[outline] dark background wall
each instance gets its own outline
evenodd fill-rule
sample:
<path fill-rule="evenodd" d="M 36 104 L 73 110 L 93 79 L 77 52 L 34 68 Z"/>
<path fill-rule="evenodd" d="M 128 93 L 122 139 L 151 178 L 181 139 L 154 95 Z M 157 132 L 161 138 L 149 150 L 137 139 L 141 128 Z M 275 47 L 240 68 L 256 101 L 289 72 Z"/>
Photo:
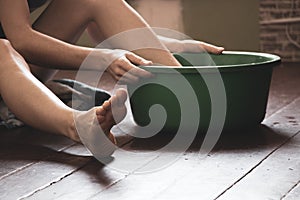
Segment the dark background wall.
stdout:
<path fill-rule="evenodd" d="M 184 26 L 186 34 L 194 38 L 203 40 L 220 45 L 222 45 L 227 49 L 234 50 L 238 50 L 259 51 L 259 43 L 259 0 L 182 0 L 183 8 Z"/>
<path fill-rule="evenodd" d="M 260 0 L 260 21 L 261 25 L 260 38 L 261 50 L 266 52 L 275 53 L 281 56 L 282 60 L 288 62 L 300 62 L 300 0 Z"/>

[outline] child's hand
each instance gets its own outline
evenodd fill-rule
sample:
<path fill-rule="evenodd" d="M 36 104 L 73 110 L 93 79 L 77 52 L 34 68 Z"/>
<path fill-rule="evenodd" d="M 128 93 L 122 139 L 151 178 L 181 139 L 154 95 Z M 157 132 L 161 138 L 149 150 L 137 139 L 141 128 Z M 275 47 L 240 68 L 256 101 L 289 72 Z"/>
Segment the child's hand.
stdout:
<path fill-rule="evenodd" d="M 121 81 L 121 83 L 132 83 L 136 82 L 141 78 L 148 78 L 152 77 L 152 74 L 136 66 L 141 65 L 150 65 L 153 63 L 150 61 L 146 60 L 143 58 L 131 52 L 125 52 L 123 56 L 117 58 L 111 63 L 107 69 L 107 70 L 112 76 L 116 81 Z"/>
<path fill-rule="evenodd" d="M 206 52 L 216 54 L 221 54 L 224 50 L 224 48 L 222 47 L 218 47 L 204 42 L 193 40 L 178 40 L 176 39 L 159 36 L 159 38 L 163 44 L 167 47 L 169 51 L 176 53 L 187 52 L 195 52 L 193 53 L 201 52 Z"/>
<path fill-rule="evenodd" d="M 180 42 L 183 44 L 183 52 L 206 52 L 216 54 L 221 54 L 224 50 L 224 48 L 223 47 L 219 47 L 214 45 L 199 41 L 193 40 L 184 40 Z"/>

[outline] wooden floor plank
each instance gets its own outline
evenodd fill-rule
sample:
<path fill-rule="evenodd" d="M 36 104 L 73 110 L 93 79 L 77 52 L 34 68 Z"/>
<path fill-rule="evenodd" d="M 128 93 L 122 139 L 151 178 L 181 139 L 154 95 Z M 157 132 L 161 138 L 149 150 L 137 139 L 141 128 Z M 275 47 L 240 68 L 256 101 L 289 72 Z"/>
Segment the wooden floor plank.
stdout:
<path fill-rule="evenodd" d="M 37 189 L 41 189 L 50 185 L 75 171 L 79 168 L 86 164 L 91 158 L 91 157 L 80 156 L 67 154 L 62 152 L 58 152 L 51 150 L 44 150 L 47 151 L 51 151 L 43 158 L 34 163 L 28 167 L 23 168 L 22 170 L 18 171 L 11 175 L 3 178 L 0 182 L 0 199 L 7 199 L 5 200 L 13 199 L 17 199 L 34 193 Z"/>
<path fill-rule="evenodd" d="M 79 195 L 83 199 L 88 199 L 98 193 L 105 190 L 111 186 L 115 184 L 129 175 L 131 172 L 119 171 L 110 168 L 109 166 L 102 169 L 102 166 L 99 161 L 92 163 L 88 164 L 85 168 L 74 173 L 69 177 L 67 177 L 56 183 L 42 190 L 37 192 L 28 199 L 38 199 L 45 196 L 50 199 L 71 199 L 74 197 Z M 122 156 L 126 156 L 127 162 L 123 163 L 119 163 L 119 165 L 126 165 L 127 170 L 129 168 L 133 171 L 143 166 L 156 157 L 154 156 L 149 159 L 146 159 L 145 156 L 135 157 L 131 157 L 130 152 L 127 156 L 122 153 Z M 79 180 L 85 178 L 82 182 L 86 184 L 86 186 L 82 186 L 78 185 Z M 99 182 L 94 179 L 101 180 L 101 177 L 108 180 Z M 118 150 L 114 155 L 118 158 Z M 111 162 L 121 162 L 117 159 Z M 86 171 L 90 171 L 87 175 Z M 140 159 L 142 162 L 140 163 Z M 73 187 L 69 187 L 73 185 Z"/>
<path fill-rule="evenodd" d="M 91 156 L 90 152 L 85 149 L 82 145 L 71 142 L 63 137 L 44 134 L 36 135 L 34 134 L 40 134 L 33 131 L 29 132 L 22 129 L 21 132 L 15 135 L 11 134 L 5 137 L 5 145 L 1 146 L 0 160 L 4 160 L 0 164 L 0 175 L 3 179 L 0 183 L 0 188 L 4 188 L 10 183 L 14 184 L 14 181 L 24 182 L 26 176 L 31 176 L 30 172 L 35 171 L 45 177 L 44 180 L 36 181 L 34 185 L 23 185 L 22 192 L 12 194 L 13 191 L 7 190 L 0 195 L 0 197 L 11 198 L 13 199 L 19 195 L 24 196 L 22 195 L 34 194 L 43 189 L 40 188 L 46 188 L 53 183 L 70 175 L 88 161 L 90 157 L 81 162 L 80 156 Z M 57 176 L 48 176 L 48 167 L 52 168 L 52 160 L 49 164 L 48 158 L 52 159 L 62 155 L 73 156 L 74 158 L 74 168 L 62 167 L 63 172 Z M 126 144 L 132 138 L 128 136 L 123 136 L 117 138 L 120 145 Z M 29 180 L 39 179 L 39 176 L 32 176 Z M 105 173 L 101 173 L 98 177 L 105 177 Z M 68 184 L 68 188 L 72 189 L 69 183 Z M 122 130 L 127 126 L 123 125 Z M 41 165 L 43 166 L 38 168 L 35 167 Z M 16 143 L 16 141 L 21 141 L 20 143 Z M 75 161 L 78 156 L 79 160 Z M 50 140 L 46 137 L 50 136 Z M 62 166 L 65 162 L 61 162 Z M 23 141 L 22 137 L 26 138 Z M 79 191 L 84 193 L 84 191 L 80 190 Z M 59 192 L 54 193 L 59 195 Z M 79 180 L 76 178 L 75 182 Z M 97 193 L 99 190 L 97 186 Z M 57 161 L 57 164 L 61 161 Z M 111 181 L 114 181 L 113 177 Z M 115 134 L 118 136 L 119 133 Z"/>
<path fill-rule="evenodd" d="M 1 143 L 0 158 L 0 199 L 12 199 L 23 197 L 30 199 L 79 199 L 88 199 L 89 197 L 105 199 L 180 199 L 189 197 L 189 199 L 212 199 L 224 193 L 230 194 L 232 187 L 240 183 L 270 159 L 282 149 L 276 149 L 299 131 L 299 116 L 296 112 L 300 108 L 299 99 L 290 104 L 299 96 L 300 75 L 299 64 L 294 64 L 287 67 L 283 66 L 275 69 L 271 89 L 267 113 L 268 118 L 263 122 L 268 127 L 262 127 L 258 132 L 236 135 L 229 135 L 221 139 L 217 149 L 210 156 L 203 160 L 197 158 L 197 146 L 180 158 L 180 160 L 169 167 L 157 172 L 139 175 L 116 172 L 108 167 L 104 167 L 96 161 L 90 161 L 90 153 L 84 148 L 63 137 L 40 133 L 33 131 L 0 131 Z M 150 142 L 136 140 L 130 143 L 131 137 L 127 135 L 123 136 L 121 132 L 117 132 L 118 140 L 121 145 L 126 144 L 125 149 L 142 153 L 150 152 L 162 143 L 159 138 Z M 135 161 L 128 155 L 128 161 L 122 164 L 131 166 L 133 170 L 149 166 L 155 162 L 155 155 L 149 161 L 142 156 Z M 110 78 L 105 77 L 99 84 L 101 88 L 111 91 L 113 89 Z M 295 199 L 299 193 L 299 184 L 287 194 L 286 198 Z M 136 166 L 136 162 L 140 159 L 145 159 L 141 166 Z M 294 144 L 287 144 L 288 149 L 296 148 Z M 128 129 L 131 125 L 126 122 L 123 126 Z M 172 156 L 173 152 L 164 152 L 168 156 Z M 293 184 L 287 184 L 285 191 Z M 66 76 L 75 77 L 66 72 Z M 295 186 L 296 177 L 292 182 Z M 297 154 L 296 150 L 290 150 Z M 269 170 L 274 171 L 274 167 Z"/>
<path fill-rule="evenodd" d="M 35 194 L 24 199 L 30 199 L 34 200 L 39 199 L 47 200 L 53 199 L 58 200 L 63 199 L 61 200 L 68 199 L 87 199 L 96 193 L 105 189 L 110 185 L 114 184 L 117 181 L 124 178 L 124 174 L 113 171 L 106 168 L 99 162 L 94 160 L 94 161 L 89 163 L 89 165 L 85 166 L 81 170 L 77 171 L 70 176 L 66 177 L 52 186 L 36 192 Z"/>
<path fill-rule="evenodd" d="M 227 173 L 224 174 L 225 170 L 220 171 L 219 168 L 223 167 L 222 163 L 218 162 L 218 158 L 225 158 L 221 156 L 214 157 L 216 158 L 205 161 L 203 166 L 201 162 L 187 156 L 181 159 L 172 166 L 160 171 L 153 173 L 137 175 L 132 175 L 113 186 L 107 190 L 94 196 L 94 200 L 100 198 L 107 199 L 139 199 L 141 196 L 144 199 L 184 199 L 188 196 L 188 199 L 211 199 L 210 197 L 214 196 L 215 192 L 223 190 L 225 186 L 221 186 L 221 183 L 227 182 L 231 183 L 231 179 L 227 177 L 233 172 L 227 169 Z M 236 161 L 235 154 L 227 154 L 227 158 L 226 161 Z M 240 165 L 235 169 L 231 169 L 234 170 L 239 171 L 244 169 L 244 165 Z M 216 176 L 220 177 L 218 179 L 212 178 Z M 189 174 L 189 172 L 193 172 L 193 174 Z"/>
<path fill-rule="evenodd" d="M 269 103 L 267 107 L 267 116 L 269 116 L 284 106 L 292 102 L 295 98 L 300 96 L 300 91 L 299 87 L 300 83 L 300 63 L 291 63 L 289 64 L 283 64 L 280 66 L 275 68 L 273 74 L 270 90 L 269 99 Z"/>
<path fill-rule="evenodd" d="M 256 144 L 251 144 L 243 149 L 231 149 L 225 142 L 223 149 L 213 154 L 204 160 L 199 160 L 193 153 L 184 157 L 178 162 L 164 170 L 152 174 L 134 175 L 130 175 L 110 188 L 94 196 L 94 199 L 137 199 L 142 196 L 151 199 L 155 198 L 160 199 L 181 199 L 189 195 L 189 199 L 199 199 L 199 194 L 202 199 L 214 199 L 234 183 L 247 174 L 256 167 L 260 165 L 261 161 L 272 154 L 278 147 L 285 143 L 288 139 L 296 134 L 300 129 L 299 125 L 290 127 L 289 117 L 293 117 L 300 120 L 300 113 L 295 108 L 300 108 L 300 98 L 291 104 L 265 121 L 265 124 L 272 128 L 266 128 L 261 138 L 263 140 L 258 143 L 256 139 Z M 278 121 L 282 122 L 274 127 L 274 122 Z M 235 140 L 236 143 L 242 140 Z M 137 185 L 134 183 L 144 183 Z"/>
<path fill-rule="evenodd" d="M 246 200 L 250 200 L 254 199 L 258 200 L 273 199 L 280 199 L 293 187 L 297 184 L 300 179 L 300 134 L 299 134 L 293 138 L 289 142 L 284 145 L 265 160 L 261 164 L 245 177 L 226 192 L 218 199 L 223 200 L 227 199 L 236 200 L 240 199 L 241 195 Z"/>
<path fill-rule="evenodd" d="M 59 181 L 45 187 L 41 190 L 37 188 L 35 192 L 31 195 L 25 198 L 28 199 L 75 199 L 73 198 L 87 199 L 102 190 L 104 190 L 111 185 L 127 176 L 129 174 L 119 173 L 104 166 L 98 161 L 93 161 L 83 168 L 73 173 L 69 176 L 66 176 Z M 62 151 L 65 153 L 72 154 L 76 156 L 80 155 L 83 156 L 93 156 L 83 145 L 77 144 Z M 122 146 L 128 143 L 132 138 L 128 135 L 121 135 L 120 130 L 116 129 L 114 133 L 116 133 L 117 139 L 119 146 Z M 128 127 L 126 123 L 120 126 L 122 130 L 126 130 L 126 132 L 130 132 L 132 127 Z M 135 168 L 139 167 L 138 166 L 131 165 Z M 131 162 L 135 163 L 134 162 L 131 158 Z M 131 116 L 128 117 L 131 118 Z"/>
<path fill-rule="evenodd" d="M 192 171 L 197 169 L 201 170 L 201 163 L 194 159 L 193 154 L 189 154 L 181 158 L 181 162 L 176 163 L 173 170 L 168 169 L 168 170 L 161 173 L 141 175 L 130 175 L 130 177 L 121 181 L 117 179 L 118 182 L 108 189 L 101 193 L 102 189 L 97 190 L 93 189 L 87 190 L 87 194 L 90 195 L 96 193 L 95 199 L 98 199 L 99 197 L 115 199 L 134 199 L 134 193 L 139 200 L 139 194 L 146 196 L 153 197 L 153 191 L 163 191 L 171 185 L 178 182 L 179 177 L 185 177 L 187 171 Z M 217 168 L 212 167 L 220 160 L 224 158 L 224 152 L 226 156 L 225 162 L 229 163 L 227 170 L 228 174 L 232 173 L 231 166 L 238 159 L 235 157 L 239 157 L 243 158 L 240 163 L 246 162 L 255 155 L 258 161 L 264 158 L 267 153 L 270 152 L 270 149 L 265 150 L 261 150 L 259 145 L 254 148 L 250 143 L 249 149 L 240 150 L 240 153 L 230 148 L 230 146 L 237 148 L 236 144 L 229 144 L 225 142 L 227 150 L 220 154 L 216 154 L 215 158 L 210 160 L 207 164 L 207 169 L 214 169 L 221 172 L 216 176 L 223 177 L 225 180 L 223 172 L 218 169 L 223 166 L 221 162 Z M 266 144 L 270 146 L 269 142 L 273 141 L 272 149 L 281 144 L 280 142 L 285 141 L 287 138 L 279 134 L 272 132 L 261 137 L 254 138 L 253 142 L 258 139 L 264 140 L 261 143 L 262 146 Z M 245 174 L 252 168 L 250 166 L 247 170 L 247 166 L 239 166 L 234 168 L 236 169 L 238 175 Z M 211 188 L 216 188 L 215 182 L 216 180 L 212 179 L 209 174 L 206 179 L 212 181 L 203 181 L 204 185 L 211 184 Z M 69 179 L 69 181 L 64 181 L 54 184 L 59 188 L 65 188 L 73 175 Z M 45 196 L 42 194 L 49 194 L 49 190 L 55 192 L 54 186 L 52 186 L 44 190 L 47 192 L 41 191 L 38 195 Z M 280 128 L 280 124 L 273 120 L 274 121 L 269 123 L 270 127 L 274 122 L 277 127 L 277 131 L 280 132 L 284 127 Z M 207 197 L 213 197 L 215 194 L 211 191 Z M 97 184 L 93 184 L 88 187 L 97 188 Z M 205 170 L 202 170 L 204 179 L 206 174 Z M 218 191 L 222 191 L 226 187 L 220 187 Z M 160 197 L 163 196 L 160 192 L 156 192 Z M 184 195 L 184 188 L 177 191 L 181 191 Z M 227 180 L 229 184 L 234 182 Z M 64 193 L 57 192 L 59 194 L 66 195 Z M 209 187 L 202 192 L 205 193 Z M 200 181 L 202 179 L 200 175 L 199 177 Z M 252 150 L 256 148 L 256 152 Z M 254 162 L 251 166 L 258 162 Z M 75 180 L 73 184 L 77 184 Z M 75 174 L 80 173 L 81 172 L 76 172 Z M 137 183 L 144 183 L 142 184 L 135 184 Z M 187 186 L 191 184 L 186 183 Z M 186 184 L 179 184 L 182 186 Z M 198 191 L 197 194 L 202 193 Z M 166 195 L 167 197 L 171 196 Z M 205 169 L 204 165 L 203 169 Z"/>
<path fill-rule="evenodd" d="M 25 145 L 26 144 L 46 147 L 55 150 L 61 150 L 65 148 L 74 144 L 75 144 L 75 142 L 63 136 L 52 134 L 45 133 L 29 127 L 26 127 L 14 129 L 8 129 L 1 127 L 0 130 L 1 143 L 10 144 L 21 144 Z"/>
<path fill-rule="evenodd" d="M 278 134 L 282 134 L 286 132 L 290 132 L 291 133 L 300 130 L 300 97 L 286 107 L 276 112 L 272 117 L 265 120 L 266 125 L 267 124 L 275 130 Z M 296 156 L 295 157 L 299 159 L 300 152 L 296 150 L 299 149 L 300 142 L 299 137 L 298 135 L 296 139 L 292 139 L 287 145 L 288 152 L 289 150 L 292 155 L 296 154 Z M 275 157 L 275 161 L 282 162 L 286 164 L 285 168 L 289 168 L 287 163 L 284 159 L 280 160 L 280 155 L 277 155 L 278 159 L 277 161 L 276 158 L 276 154 Z M 273 188 L 266 188 L 265 186 L 264 190 L 265 188 L 264 194 L 267 194 L 266 195 L 271 193 Z M 268 171 L 276 170 L 281 171 L 275 167 L 277 166 L 275 164 L 273 167 L 269 165 Z M 264 181 L 259 178 L 261 176 L 255 176 L 256 180 L 258 184 L 262 182 L 262 181 Z M 294 181 L 298 182 L 300 178 L 296 176 Z M 285 145 L 281 146 L 279 146 L 279 150 L 277 151 L 280 151 L 280 149 L 285 147 Z M 244 179 L 247 180 L 247 176 L 240 181 L 244 182 Z M 283 191 L 281 191 L 281 194 L 285 192 L 286 192 L 282 186 Z M 291 143 L 293 148 L 289 148 L 289 147 L 290 142 Z M 274 177 L 278 177 L 276 173 L 273 173 Z M 276 185 L 269 184 L 272 185 L 276 190 Z M 286 178 L 288 182 L 289 180 L 288 175 Z M 260 199 L 257 195 L 255 199 Z M 252 172 L 251 171 L 250 176 L 252 176 Z M 232 188 L 230 186 L 230 193 Z M 274 199 L 280 198 L 278 196 Z M 277 194 L 280 194 L 279 190 Z M 255 193 L 251 194 L 255 196 Z M 267 198 L 260 198 L 262 199 L 266 199 Z M 295 167 L 296 169 L 300 167 Z M 249 199 L 254 199 L 250 197 Z M 298 160 L 296 159 L 296 161 L 300 161 Z M 268 160 L 269 158 L 265 159 Z M 259 195 L 263 196 L 262 194 Z M 273 154 L 272 157 L 274 157 Z M 287 186 L 290 187 L 292 186 Z M 232 198 L 234 197 L 229 197 Z"/>
<path fill-rule="evenodd" d="M 14 130 L 1 129 L 0 154 L 0 180 L 4 177 L 8 176 L 17 171 L 21 170 L 25 167 L 27 167 L 40 160 L 47 156 L 50 152 L 55 151 L 60 151 L 75 144 L 74 142 L 64 137 L 60 136 L 54 136 L 50 134 L 45 134 L 37 131 L 27 127 L 23 128 Z"/>
<path fill-rule="evenodd" d="M 0 176 L 0 180 L 4 179 L 3 178 L 13 174 L 14 173 L 19 171 L 26 167 L 27 167 L 41 160 L 51 154 L 52 152 L 51 150 L 37 146 L 24 145 L 16 144 L 16 146 L 11 146 L 11 144 L 7 145 L 1 144 L 0 151 L 1 151 L 0 156 L 0 169 L 1 167 Z"/>
<path fill-rule="evenodd" d="M 299 200 L 300 194 L 300 180 L 291 191 L 289 191 L 284 198 L 281 199 L 285 200 Z"/>

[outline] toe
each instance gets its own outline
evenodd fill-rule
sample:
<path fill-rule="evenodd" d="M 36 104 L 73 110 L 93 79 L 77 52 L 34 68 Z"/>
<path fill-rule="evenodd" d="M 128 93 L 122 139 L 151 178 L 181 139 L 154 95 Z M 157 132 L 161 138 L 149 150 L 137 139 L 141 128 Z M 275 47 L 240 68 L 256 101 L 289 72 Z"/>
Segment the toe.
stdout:
<path fill-rule="evenodd" d="M 109 140 L 114 144 L 117 144 L 116 140 L 113 134 L 110 132 L 108 136 Z"/>
<path fill-rule="evenodd" d="M 123 106 L 127 98 L 127 94 L 125 90 L 124 89 L 120 89 L 116 91 L 116 93 L 112 99 L 112 104 L 118 106 Z"/>
<path fill-rule="evenodd" d="M 111 100 L 108 100 L 104 102 L 102 106 L 104 110 L 108 111 L 111 110 Z M 113 97 L 112 96 L 112 98 L 113 98 Z"/>
<path fill-rule="evenodd" d="M 97 119 L 99 124 L 104 122 L 105 121 L 105 117 L 102 115 L 97 115 Z"/>
<path fill-rule="evenodd" d="M 104 106 L 101 106 L 96 109 L 96 114 L 97 116 L 100 115 L 104 116 L 106 114 L 106 110 L 102 107 Z"/>

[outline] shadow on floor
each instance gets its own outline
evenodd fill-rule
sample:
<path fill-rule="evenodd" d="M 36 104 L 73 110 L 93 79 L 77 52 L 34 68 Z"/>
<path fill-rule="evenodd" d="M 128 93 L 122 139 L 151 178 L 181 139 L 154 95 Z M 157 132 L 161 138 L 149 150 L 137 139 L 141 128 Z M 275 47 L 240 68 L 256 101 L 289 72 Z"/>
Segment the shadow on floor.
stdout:
<path fill-rule="evenodd" d="M 271 145 L 276 144 L 280 141 L 284 141 L 290 138 L 282 134 L 276 132 L 265 125 L 261 125 L 257 128 L 252 130 L 245 131 L 227 132 L 222 133 L 217 143 L 214 147 L 213 151 L 220 149 L 225 150 L 232 150 L 255 149 L 260 148 Z M 157 150 L 163 147 L 169 143 L 174 139 L 174 134 L 169 133 L 165 132 L 161 132 L 156 135 L 150 138 L 144 139 L 138 138 L 134 139 L 131 145 L 126 149 L 133 150 Z M 189 151 L 199 151 L 202 144 L 204 140 L 204 134 L 197 134 L 193 142 L 189 147 Z M 176 152 L 176 148 L 171 149 Z"/>
<path fill-rule="evenodd" d="M 42 165 L 46 172 L 49 167 L 58 166 L 54 164 L 59 164 L 60 167 L 65 168 L 66 172 L 72 174 L 80 169 L 80 173 L 84 173 L 94 181 L 102 185 L 109 185 L 114 179 L 105 168 L 105 166 L 93 157 L 83 151 L 83 147 L 64 137 L 50 134 L 42 133 L 27 127 L 10 130 L 0 128 L 0 180 L 17 172 L 25 167 L 29 169 L 36 164 Z M 108 163 L 113 160 L 113 157 L 109 157 L 106 161 Z M 71 147 L 69 151 L 67 148 L 63 151 L 64 147 Z"/>
<path fill-rule="evenodd" d="M 96 160 L 91 156 L 80 156 L 67 153 L 63 152 L 59 152 L 52 149 L 46 147 L 26 144 L 14 143 L 0 143 L 0 163 L 1 168 L 0 179 L 15 171 L 15 172 L 24 167 L 29 167 L 29 168 L 38 163 L 44 167 L 46 172 L 48 168 L 53 167 L 53 163 L 56 163 L 60 165 L 60 168 L 66 165 L 66 172 L 71 174 L 79 170 L 80 170 L 80 173 L 85 173 L 95 181 L 100 184 L 105 186 L 111 183 L 114 179 L 110 174 L 108 175 L 104 165 Z"/>

